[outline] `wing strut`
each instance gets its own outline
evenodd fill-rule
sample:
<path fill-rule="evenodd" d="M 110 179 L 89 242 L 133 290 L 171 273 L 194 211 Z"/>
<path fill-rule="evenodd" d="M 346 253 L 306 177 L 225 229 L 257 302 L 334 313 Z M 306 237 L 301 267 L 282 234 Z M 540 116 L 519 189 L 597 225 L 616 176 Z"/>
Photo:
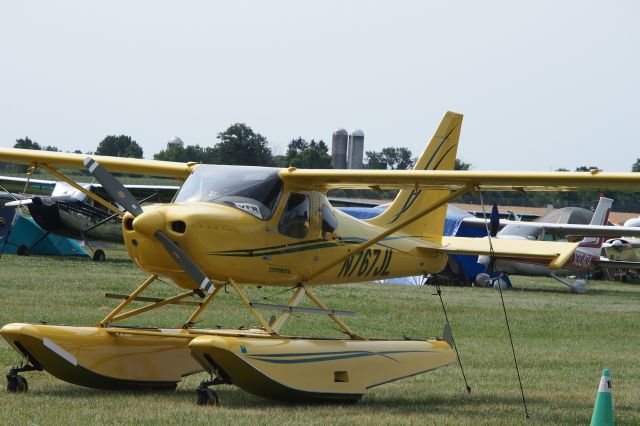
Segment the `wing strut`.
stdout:
<path fill-rule="evenodd" d="M 520 373 L 510 327 L 502 290 L 502 286 L 500 282 L 498 282 L 498 288 L 502 306 L 506 326 L 511 347 L 520 390 L 526 419 L 529 419 L 529 415 L 524 392 Z M 485 206 L 481 190 L 480 189 L 479 194 L 486 226 L 487 226 L 488 235 L 487 236 L 489 241 L 492 263 L 495 258 L 495 256 L 491 240 L 492 234 L 489 230 L 489 226 L 486 221 L 486 213 Z"/>
<path fill-rule="evenodd" d="M 307 279 L 307 281 L 312 279 L 341 263 L 346 259 L 368 248 L 401 229 L 420 219 L 431 212 L 444 205 L 456 198 L 474 189 L 475 184 L 469 184 L 455 191 L 435 202 L 423 210 L 403 221 L 389 228 L 383 232 L 356 247 L 354 250 L 349 252 L 343 256 L 319 269 L 312 274 Z"/>
<path fill-rule="evenodd" d="M 471 388 L 468 383 L 463 367 L 457 346 L 451 330 L 451 326 L 449 321 L 448 316 L 443 299 L 441 290 L 440 286 L 436 281 L 434 285 L 442 307 L 446 322 L 445 327 L 443 334 L 443 340 L 447 341 L 450 345 L 455 351 L 458 362 L 460 368 L 467 392 L 471 394 Z M 425 280 L 426 282 L 426 275 Z"/>
<path fill-rule="evenodd" d="M 146 280 L 135 290 L 123 301 L 109 314 L 100 322 L 100 326 L 104 327 L 107 324 L 113 320 L 115 316 L 121 312 L 131 301 L 135 300 L 137 296 L 145 290 L 149 285 L 155 281 L 159 277 L 156 275 L 152 275 Z"/>
<path fill-rule="evenodd" d="M 10 225 L 6 234 L 4 240 L 2 247 L 0 251 L 0 258 L 1 258 L 8 243 L 16 221 L 17 217 L 20 212 L 20 204 L 17 205 Z M 29 186 L 29 183 L 33 174 L 37 168 L 37 164 L 32 164 L 29 168 L 27 178 L 21 196 L 23 199 Z M 11 194 L 10 192 L 6 191 L 7 193 Z"/>

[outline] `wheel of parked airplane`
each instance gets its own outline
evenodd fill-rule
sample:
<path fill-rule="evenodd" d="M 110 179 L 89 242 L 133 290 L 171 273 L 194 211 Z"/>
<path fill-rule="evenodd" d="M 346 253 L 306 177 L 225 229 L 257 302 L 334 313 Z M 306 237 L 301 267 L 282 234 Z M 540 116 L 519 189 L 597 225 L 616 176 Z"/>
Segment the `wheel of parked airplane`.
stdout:
<path fill-rule="evenodd" d="M 478 273 L 475 279 L 475 285 L 481 287 L 487 287 L 491 285 L 491 278 L 489 274 L 485 273 Z"/>
<path fill-rule="evenodd" d="M 7 391 L 14 393 L 20 393 L 28 391 L 28 384 L 27 380 L 23 377 L 19 375 L 7 375 Z"/>
<path fill-rule="evenodd" d="M 197 404 L 200 405 L 210 405 L 217 406 L 219 403 L 219 398 L 217 394 L 214 390 L 207 388 L 198 388 L 197 391 L 198 395 Z"/>
<path fill-rule="evenodd" d="M 28 256 L 28 248 L 26 245 L 22 244 L 17 248 L 16 254 L 20 256 Z"/>
<path fill-rule="evenodd" d="M 103 250 L 101 249 L 99 249 L 95 251 L 93 255 L 93 261 L 100 262 L 104 262 L 106 258 L 106 256 Z"/>

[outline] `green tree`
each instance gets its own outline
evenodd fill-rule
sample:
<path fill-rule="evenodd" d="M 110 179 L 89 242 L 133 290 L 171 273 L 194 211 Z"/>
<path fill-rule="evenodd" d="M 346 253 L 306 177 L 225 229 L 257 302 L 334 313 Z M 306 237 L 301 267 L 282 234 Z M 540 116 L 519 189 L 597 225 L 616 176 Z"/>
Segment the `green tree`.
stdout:
<path fill-rule="evenodd" d="M 370 151 L 366 151 L 365 155 L 367 160 L 366 161 L 366 168 L 371 169 L 387 169 L 388 165 L 386 161 L 382 152 Z"/>
<path fill-rule="evenodd" d="M 396 147 L 388 147 L 379 152 L 373 151 L 368 151 L 365 153 L 367 160 L 367 168 L 372 169 L 381 169 L 404 170 L 413 168 L 416 161 L 412 156 L 411 151 L 404 147 L 394 148 Z"/>
<path fill-rule="evenodd" d="M 28 137 L 24 137 L 26 138 L 17 139 L 16 142 L 13 147 L 16 148 L 25 149 L 40 150 L 42 149 L 40 145 L 36 142 L 35 142 Z"/>
<path fill-rule="evenodd" d="M 331 157 L 328 153 L 328 146 L 321 140 L 317 142 L 313 139 L 309 142 L 300 137 L 291 141 L 288 146 L 287 154 L 278 160 L 277 164 L 283 167 L 293 166 L 305 169 L 322 169 L 331 168 Z"/>
<path fill-rule="evenodd" d="M 179 162 L 189 162 L 191 161 L 201 163 L 211 164 L 216 162 L 213 152 L 213 148 L 207 147 L 202 147 L 198 145 L 189 145 L 185 147 L 181 146 L 174 146 L 161 151 L 153 156 L 155 160 L 159 160 Z"/>
<path fill-rule="evenodd" d="M 273 165 L 273 159 L 271 151 L 267 144 L 267 138 L 258 133 L 255 133 L 250 127 L 243 123 L 236 123 L 223 132 L 219 133 L 217 137 L 220 141 L 215 145 L 212 151 L 215 159 L 218 164 L 238 165 L 246 165 L 269 166 Z"/>
<path fill-rule="evenodd" d="M 640 172 L 640 158 L 638 158 L 634 164 L 633 163 L 631 171 L 634 172 Z"/>
<path fill-rule="evenodd" d="M 472 168 L 472 164 L 471 163 L 467 163 L 460 159 L 456 158 L 454 164 L 454 170 L 469 170 Z"/>
<path fill-rule="evenodd" d="M 117 136 L 113 135 L 109 135 L 100 142 L 95 152 L 96 155 L 101 155 L 121 157 L 142 158 L 143 156 L 143 151 L 139 144 L 129 136 L 123 135 Z"/>

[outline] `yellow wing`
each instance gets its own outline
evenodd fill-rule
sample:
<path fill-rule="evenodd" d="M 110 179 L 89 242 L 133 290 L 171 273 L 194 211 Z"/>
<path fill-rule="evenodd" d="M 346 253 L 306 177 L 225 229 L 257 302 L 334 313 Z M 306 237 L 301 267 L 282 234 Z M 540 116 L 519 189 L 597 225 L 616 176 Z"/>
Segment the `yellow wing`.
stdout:
<path fill-rule="evenodd" d="M 290 168 L 280 170 L 280 176 L 284 181 L 293 185 L 324 190 L 339 188 L 412 188 L 456 190 L 470 185 L 485 190 L 517 190 L 534 191 L 549 190 L 562 191 L 579 189 L 610 190 L 638 190 L 640 186 L 640 173 L 582 172 L 501 172 L 422 170 L 307 170 Z M 198 164 L 91 155 L 93 158 L 110 171 L 172 177 L 182 179 L 186 178 Z M 43 164 L 53 167 L 84 169 L 83 159 L 88 155 L 12 148 L 0 148 L 0 161 L 24 164 Z"/>
<path fill-rule="evenodd" d="M 116 157 L 92 155 L 90 156 L 110 171 L 158 176 L 164 176 L 185 179 L 197 164 L 193 163 L 184 163 Z M 47 165 L 51 167 L 59 167 L 81 169 L 86 169 L 82 161 L 88 156 L 84 154 L 78 154 L 10 148 L 0 148 L 0 161 L 12 163 L 43 165 Z"/>
<path fill-rule="evenodd" d="M 442 237 L 441 246 L 434 250 L 447 254 L 468 254 L 489 255 L 493 254 L 497 257 L 513 257 L 535 259 L 550 259 L 549 267 L 554 270 L 562 267 L 578 247 L 578 243 L 574 243 L 543 241 L 503 240 L 495 238 L 491 239 L 492 252 L 487 238 L 447 237 Z"/>
<path fill-rule="evenodd" d="M 296 186 L 313 187 L 323 190 L 342 188 L 400 188 L 445 189 L 456 190 L 469 185 L 486 190 L 542 191 L 546 190 L 563 191 L 580 189 L 609 190 L 625 190 L 634 191 L 640 189 L 640 173 L 584 172 L 515 172 L 416 170 L 302 170 L 291 168 L 282 170 L 280 174 L 283 180 Z"/>

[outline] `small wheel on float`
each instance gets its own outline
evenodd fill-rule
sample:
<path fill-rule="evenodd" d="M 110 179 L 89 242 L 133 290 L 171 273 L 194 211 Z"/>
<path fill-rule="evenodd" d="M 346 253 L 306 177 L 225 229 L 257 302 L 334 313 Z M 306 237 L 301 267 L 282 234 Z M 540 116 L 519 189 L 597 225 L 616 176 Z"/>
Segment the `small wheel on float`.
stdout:
<path fill-rule="evenodd" d="M 101 249 L 99 249 L 95 251 L 93 255 L 92 260 L 98 262 L 104 262 L 106 258 L 106 256 L 103 250 Z"/>
<path fill-rule="evenodd" d="M 7 374 L 7 391 L 13 393 L 22 393 L 28 391 L 28 384 L 27 380 L 23 377 L 19 375 L 15 374 Z"/>
<path fill-rule="evenodd" d="M 198 388 L 197 391 L 198 395 L 197 404 L 202 406 L 206 406 L 210 405 L 215 406 L 219 405 L 219 399 L 217 394 L 214 390 L 207 388 Z"/>

